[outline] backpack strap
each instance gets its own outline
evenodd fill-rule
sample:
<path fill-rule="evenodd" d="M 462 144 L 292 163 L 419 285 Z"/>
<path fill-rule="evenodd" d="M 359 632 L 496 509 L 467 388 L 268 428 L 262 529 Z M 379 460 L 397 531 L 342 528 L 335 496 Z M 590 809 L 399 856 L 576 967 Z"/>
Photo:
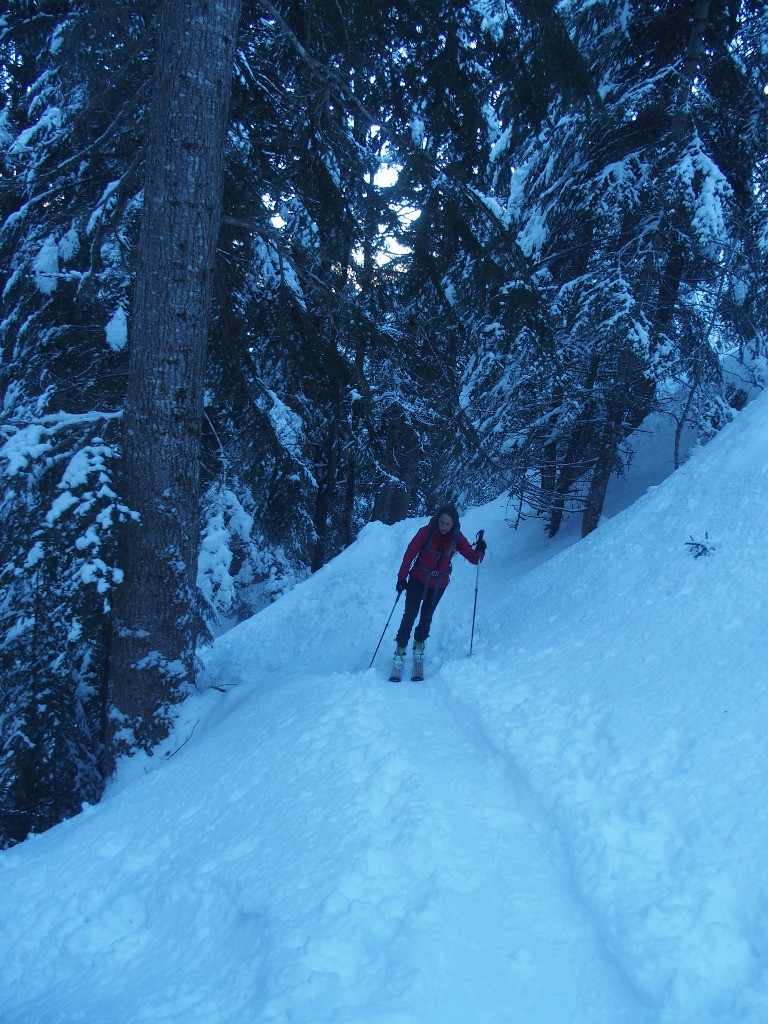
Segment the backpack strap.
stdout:
<path fill-rule="evenodd" d="M 409 572 L 419 565 L 420 559 L 422 554 L 430 545 L 434 530 L 434 525 L 430 520 L 429 528 L 426 540 L 419 550 L 411 565 Z"/>
<path fill-rule="evenodd" d="M 447 559 L 448 565 L 447 570 L 427 570 L 425 566 L 421 566 L 427 573 L 427 577 L 450 576 L 452 569 L 452 557 L 458 549 L 458 544 L 459 530 L 457 525 L 454 529 L 453 545 L 450 553 L 440 549 L 431 548 L 431 543 L 434 533 L 434 525 L 431 521 L 426 541 L 422 546 L 411 567 L 411 570 L 419 565 L 421 556 L 426 549 L 432 550 L 443 558 Z"/>

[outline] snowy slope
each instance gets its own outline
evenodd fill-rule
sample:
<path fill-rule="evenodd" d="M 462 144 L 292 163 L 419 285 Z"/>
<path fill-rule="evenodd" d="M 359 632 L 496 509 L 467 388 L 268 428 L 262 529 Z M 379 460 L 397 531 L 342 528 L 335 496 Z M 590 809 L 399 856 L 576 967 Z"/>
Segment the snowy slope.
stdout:
<path fill-rule="evenodd" d="M 394 577 L 404 547 L 421 521 L 366 528 L 351 549 L 265 611 L 224 636 L 205 654 L 207 689 L 185 706 L 167 756 L 127 763 L 102 804 L 0 856 L 0 1020 L 5 1024 L 579 1024 L 764 1024 L 768 1017 L 768 866 L 765 628 L 768 401 L 761 397 L 686 466 L 577 544 L 572 533 L 547 543 L 535 522 L 514 533 L 505 525 L 503 501 L 466 514 L 462 526 L 469 538 L 485 527 L 490 553 L 479 573 L 460 559 L 428 644 L 427 683 L 386 683 L 398 606 L 373 669 L 366 668 L 394 602 Z M 706 535 L 714 551 L 694 559 L 685 542 Z M 475 584 L 479 601 L 474 654 L 468 655 Z"/>

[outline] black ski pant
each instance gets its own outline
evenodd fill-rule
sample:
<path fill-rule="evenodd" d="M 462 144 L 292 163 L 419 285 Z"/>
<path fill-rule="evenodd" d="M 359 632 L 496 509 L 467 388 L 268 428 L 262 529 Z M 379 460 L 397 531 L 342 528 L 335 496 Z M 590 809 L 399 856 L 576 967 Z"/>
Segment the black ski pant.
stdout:
<path fill-rule="evenodd" d="M 433 614 L 446 588 L 439 586 L 430 588 L 420 581 L 415 579 L 409 579 L 405 593 L 406 599 L 404 613 L 396 637 L 396 644 L 401 647 L 406 647 L 415 621 L 418 615 L 419 620 L 414 633 L 414 641 L 423 642 L 428 638 Z"/>

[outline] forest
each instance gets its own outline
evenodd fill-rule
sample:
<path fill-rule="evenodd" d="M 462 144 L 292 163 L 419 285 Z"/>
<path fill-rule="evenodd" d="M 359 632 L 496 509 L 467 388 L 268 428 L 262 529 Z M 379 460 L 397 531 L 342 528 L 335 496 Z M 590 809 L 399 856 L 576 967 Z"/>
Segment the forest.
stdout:
<path fill-rule="evenodd" d="M 97 803 L 119 757 L 155 746 L 167 733 L 176 705 L 193 690 L 200 646 L 277 598 L 348 546 L 366 523 L 426 514 L 449 497 L 460 508 L 507 495 L 510 527 L 531 516 L 554 538 L 565 517 L 578 517 L 583 536 L 598 528 L 609 479 L 632 465 L 631 436 L 652 412 L 675 422 L 675 462 L 684 428 L 706 442 L 743 407 L 747 391 L 766 382 L 768 10 L 762 0 L 407 0 L 374 6 L 342 0 L 11 0 L 0 20 L 0 475 L 0 849 Z"/>

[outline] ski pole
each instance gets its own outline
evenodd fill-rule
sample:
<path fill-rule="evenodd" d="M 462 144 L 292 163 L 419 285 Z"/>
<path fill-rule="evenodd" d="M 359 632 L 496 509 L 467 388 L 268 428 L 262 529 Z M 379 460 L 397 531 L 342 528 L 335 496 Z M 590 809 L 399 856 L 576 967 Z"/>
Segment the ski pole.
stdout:
<path fill-rule="evenodd" d="M 390 613 L 383 631 L 368 668 L 371 668 L 375 659 L 376 655 L 383 640 L 396 606 L 402 593 L 398 592 L 395 602 Z"/>
<path fill-rule="evenodd" d="M 474 595 L 474 601 L 470 649 L 470 655 L 472 654 L 476 612 L 478 592 L 479 576 L 480 562 L 478 562 L 477 567 L 475 592 Z M 475 547 L 479 541 L 483 539 L 484 530 L 482 529 L 478 531 L 476 538 Z"/>

